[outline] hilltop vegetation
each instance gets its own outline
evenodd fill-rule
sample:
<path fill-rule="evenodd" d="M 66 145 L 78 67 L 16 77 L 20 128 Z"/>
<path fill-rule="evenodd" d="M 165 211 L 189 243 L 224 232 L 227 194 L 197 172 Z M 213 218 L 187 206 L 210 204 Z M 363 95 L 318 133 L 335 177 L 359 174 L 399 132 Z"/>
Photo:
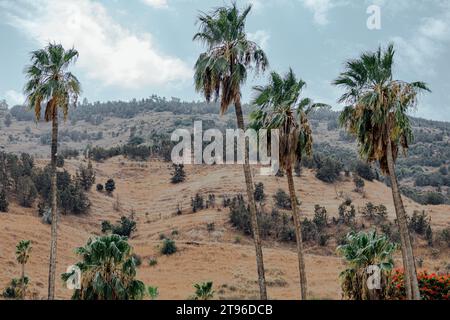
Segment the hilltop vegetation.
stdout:
<path fill-rule="evenodd" d="M 124 155 L 131 159 L 142 160 L 155 157 L 169 160 L 174 143 L 170 141 L 170 134 L 177 128 L 185 128 L 192 129 L 194 120 L 209 119 L 203 122 L 203 129 L 216 128 L 220 130 L 236 127 L 235 122 L 228 113 L 222 117 L 216 116 L 220 106 L 216 104 L 207 104 L 203 102 L 183 102 L 175 98 L 169 100 L 153 96 L 151 98 L 126 102 L 122 101 L 99 103 L 83 102 L 69 114 L 69 122 L 78 123 L 74 128 L 68 127 L 60 131 L 59 136 L 62 148 L 61 153 L 67 157 L 75 156 L 91 151 L 92 158 L 96 161 L 101 161 L 117 155 Z M 410 117 L 414 132 L 414 141 L 410 146 L 407 156 L 401 155 L 398 160 L 396 170 L 403 194 L 422 204 L 450 204 L 450 176 L 448 172 L 450 161 L 450 123 Z M 320 108 L 309 115 L 314 137 L 314 158 L 303 158 L 304 167 L 319 169 L 332 183 L 339 176 L 332 171 L 354 171 L 357 167 L 362 165 L 358 158 L 355 141 L 340 129 L 338 123 L 339 112 Z M 45 154 L 46 150 L 45 146 L 50 143 L 50 133 L 44 124 L 34 125 L 33 120 L 34 114 L 22 106 L 15 106 L 10 111 L 13 116 L 12 125 L 15 130 L 0 129 L 0 142 L 4 142 L 4 148 L 17 152 L 26 152 L 28 143 L 40 146 L 35 148 L 38 155 Z M 384 178 L 377 167 L 372 167 L 374 177 L 389 185 L 389 180 Z M 151 125 L 155 118 L 165 119 L 156 126 Z M 244 106 L 244 110 L 247 115 L 252 109 L 248 106 Z M 111 127 L 110 123 L 118 124 Z"/>

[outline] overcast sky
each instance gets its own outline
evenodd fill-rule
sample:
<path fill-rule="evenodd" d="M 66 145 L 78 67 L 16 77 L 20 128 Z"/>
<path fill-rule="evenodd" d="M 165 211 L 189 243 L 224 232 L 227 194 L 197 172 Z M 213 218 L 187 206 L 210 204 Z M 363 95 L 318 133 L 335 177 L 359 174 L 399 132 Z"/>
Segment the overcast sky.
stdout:
<path fill-rule="evenodd" d="M 217 0 L 0 0 L 0 99 L 6 99 L 11 106 L 23 102 L 22 89 L 25 81 L 22 68 L 29 62 L 29 52 L 43 46 L 49 41 L 61 42 L 66 47 L 74 46 L 81 54 L 73 71 L 82 82 L 83 94 L 89 101 L 122 100 L 147 97 L 154 93 L 166 97 L 177 97 L 187 100 L 198 100 L 202 98 L 193 90 L 192 69 L 198 55 L 203 49 L 199 43 L 192 43 L 192 37 L 198 28 L 195 24 L 198 13 L 229 2 Z M 248 19 L 247 30 L 249 37 L 259 43 L 267 53 L 271 68 L 282 73 L 290 67 L 308 83 L 307 95 L 319 102 L 329 103 L 339 109 L 336 100 L 340 92 L 330 84 L 342 69 L 343 62 L 366 50 L 372 50 L 391 41 L 397 46 L 395 77 L 408 81 L 426 81 L 434 92 L 423 97 L 415 115 L 438 120 L 450 120 L 450 0 L 258 0 L 246 1 L 238 0 L 238 6 L 253 3 L 253 9 Z M 368 7 L 375 4 L 381 9 L 381 30 L 371 30 L 367 27 Z M 256 78 L 250 76 L 248 85 L 244 90 L 244 102 L 251 98 L 251 85 L 265 83 L 267 74 Z"/>

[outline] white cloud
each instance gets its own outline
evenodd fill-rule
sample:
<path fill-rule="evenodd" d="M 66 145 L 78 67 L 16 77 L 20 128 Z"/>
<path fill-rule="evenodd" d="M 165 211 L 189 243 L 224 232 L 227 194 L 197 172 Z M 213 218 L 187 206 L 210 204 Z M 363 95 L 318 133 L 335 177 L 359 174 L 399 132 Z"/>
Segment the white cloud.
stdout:
<path fill-rule="evenodd" d="M 4 96 L 9 106 L 20 105 L 24 104 L 25 100 L 25 96 L 21 93 L 16 91 L 17 90 L 9 90 L 7 91 L 6 91 Z"/>
<path fill-rule="evenodd" d="M 306 8 L 313 12 L 314 16 L 314 20 L 316 24 L 321 25 L 325 25 L 329 23 L 328 18 L 328 12 L 336 5 L 332 3 L 332 0 L 301 0 L 301 1 Z"/>
<path fill-rule="evenodd" d="M 168 8 L 168 5 L 167 0 L 142 0 L 144 3 L 152 7 L 160 9 L 161 8 Z"/>
<path fill-rule="evenodd" d="M 263 50 L 267 50 L 268 48 L 268 42 L 270 38 L 270 36 L 268 32 L 264 30 L 257 30 L 256 32 L 252 33 L 248 33 L 248 39 L 257 43 Z"/>
<path fill-rule="evenodd" d="M 180 82 L 191 78 L 192 70 L 180 59 L 166 55 L 157 49 L 151 34 L 147 33 L 136 33 L 122 26 L 109 16 L 104 6 L 91 0 L 19 0 L 0 2 L 0 7 L 4 8 L 10 24 L 43 46 L 49 41 L 61 42 L 65 47 L 73 46 L 81 53 L 76 67 L 84 71 L 88 78 L 100 81 L 102 85 L 126 88 L 142 88 L 153 85 L 162 85 L 173 82 Z"/>
<path fill-rule="evenodd" d="M 448 50 L 448 45 L 450 42 L 450 14 L 450 10 L 438 17 L 428 18 L 423 18 L 420 24 L 411 36 L 407 37 L 392 37 L 397 47 L 400 57 L 400 63 L 407 67 L 411 68 L 420 74 L 432 75 L 436 73 L 434 62 Z"/>

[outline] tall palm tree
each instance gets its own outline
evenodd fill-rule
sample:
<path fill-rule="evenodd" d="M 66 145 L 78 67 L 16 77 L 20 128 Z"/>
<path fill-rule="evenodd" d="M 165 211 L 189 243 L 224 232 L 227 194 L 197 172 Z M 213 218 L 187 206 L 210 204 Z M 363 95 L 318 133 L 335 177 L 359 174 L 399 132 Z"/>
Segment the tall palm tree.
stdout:
<path fill-rule="evenodd" d="M 245 28 L 246 19 L 251 9 L 251 5 L 240 11 L 234 2 L 231 6 L 221 7 L 208 14 L 202 13 L 198 19 L 200 27 L 198 32 L 193 39 L 200 41 L 206 45 L 206 51 L 200 55 L 195 65 L 195 86 L 197 91 L 203 93 L 208 102 L 214 97 L 216 101 L 220 99 L 220 110 L 222 114 L 226 112 L 231 104 L 234 104 L 238 129 L 245 130 L 241 100 L 241 87 L 247 79 L 247 72 L 252 69 L 257 72 L 265 70 L 268 65 L 266 55 L 257 44 L 247 39 Z M 251 170 L 249 163 L 249 154 L 246 147 L 243 167 L 250 210 L 253 235 L 255 245 L 259 286 L 261 299 L 267 299 L 262 248 L 261 247 L 260 232 L 258 226 L 256 204 L 254 198 L 254 188 Z"/>
<path fill-rule="evenodd" d="M 276 72 L 272 72 L 270 78 L 270 83 L 265 86 L 259 86 L 253 87 L 257 94 L 253 104 L 259 108 L 251 114 L 252 124 L 253 128 L 279 129 L 279 156 L 281 168 L 285 170 L 287 178 L 293 214 L 293 218 L 295 227 L 300 279 L 301 299 L 307 299 L 307 282 L 303 250 L 301 225 L 297 199 L 293 177 L 293 169 L 296 163 L 300 161 L 303 154 L 311 155 L 312 151 L 312 132 L 308 122 L 308 113 L 315 108 L 325 106 L 324 104 L 314 104 L 310 98 L 300 98 L 302 91 L 306 84 L 303 80 L 298 80 L 291 68 L 288 73 L 283 77 Z"/>
<path fill-rule="evenodd" d="M 21 298 L 24 299 L 25 297 L 26 285 L 25 266 L 28 261 L 30 253 L 32 249 L 31 245 L 31 241 L 27 240 L 21 240 L 16 247 L 16 258 L 17 262 L 21 265 Z"/>
<path fill-rule="evenodd" d="M 75 251 L 83 259 L 75 265 L 81 270 L 81 279 L 80 288 L 75 290 L 71 299 L 78 300 L 139 300 L 143 298 L 146 288 L 143 282 L 135 279 L 136 275 L 136 262 L 132 254 L 132 247 L 127 243 L 127 238 L 113 234 L 93 239 L 89 239 L 87 245 L 79 248 Z M 64 281 L 68 281 L 74 273 L 65 273 L 61 275 Z"/>
<path fill-rule="evenodd" d="M 405 153 L 413 136 L 410 121 L 407 115 L 408 111 L 416 107 L 418 102 L 418 94 L 424 91 L 430 91 L 424 82 L 414 82 L 410 83 L 394 79 L 393 72 L 395 49 L 392 43 L 383 51 L 381 47 L 375 52 L 364 53 L 358 59 L 347 61 L 345 71 L 334 81 L 334 84 L 346 90 L 339 101 L 348 105 L 340 115 L 340 122 L 349 132 L 358 138 L 360 156 L 370 162 L 379 161 L 382 172 L 390 178 L 394 203 L 400 232 L 403 263 L 405 270 L 407 293 L 409 299 L 420 299 L 420 295 L 412 246 L 407 224 L 407 218 L 399 188 L 394 166 L 401 147 Z"/>
<path fill-rule="evenodd" d="M 65 50 L 62 45 L 49 43 L 45 48 L 31 52 L 31 64 L 25 68 L 25 73 L 28 79 L 24 89 L 27 99 L 27 103 L 35 112 L 36 121 L 39 121 L 41 116 L 41 106 L 45 104 L 45 121 L 52 122 L 51 163 L 51 200 L 52 212 L 51 235 L 51 243 L 49 269 L 48 299 L 54 299 L 55 289 L 56 260 L 57 248 L 57 225 L 58 221 L 57 206 L 57 194 L 56 171 L 57 152 L 58 142 L 58 110 L 61 109 L 66 120 L 70 105 L 75 106 L 81 91 L 80 84 L 78 80 L 68 69 L 71 64 L 75 62 L 78 56 L 78 52 L 74 49 Z"/>

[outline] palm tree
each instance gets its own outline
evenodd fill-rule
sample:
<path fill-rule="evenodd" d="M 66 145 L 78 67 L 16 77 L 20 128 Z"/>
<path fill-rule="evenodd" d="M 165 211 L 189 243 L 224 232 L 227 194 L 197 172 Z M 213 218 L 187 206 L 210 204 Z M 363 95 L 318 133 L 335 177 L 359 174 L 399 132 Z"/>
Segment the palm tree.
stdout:
<path fill-rule="evenodd" d="M 75 252 L 84 259 L 76 264 L 81 272 L 81 281 L 79 289 L 75 289 L 72 299 L 77 300 L 141 300 L 145 294 L 146 286 L 140 281 L 135 279 L 136 273 L 136 261 L 132 254 L 132 247 L 127 243 L 127 238 L 113 234 L 89 240 L 85 247 L 80 247 Z M 63 281 L 68 281 L 74 272 L 61 274 Z"/>
<path fill-rule="evenodd" d="M 51 194 L 52 212 L 50 257 L 49 268 L 48 299 L 54 299 L 55 289 L 56 259 L 57 249 L 57 225 L 58 221 L 57 206 L 57 193 L 56 170 L 58 139 L 58 110 L 62 109 L 66 121 L 70 105 L 76 105 L 77 99 L 81 91 L 80 84 L 76 77 L 68 70 L 69 66 L 77 60 L 78 52 L 74 49 L 65 50 L 61 44 L 48 44 L 44 49 L 36 50 L 31 53 L 31 65 L 26 67 L 25 72 L 28 79 L 24 89 L 27 99 L 27 103 L 35 112 L 36 121 L 39 121 L 41 116 L 41 105 L 45 104 L 45 121 L 52 122 L 51 165 Z"/>
<path fill-rule="evenodd" d="M 407 217 L 398 185 L 395 169 L 395 164 L 400 148 L 406 153 L 409 143 L 413 137 L 410 121 L 406 113 L 417 106 L 418 94 L 423 91 L 430 91 L 424 82 L 406 82 L 393 79 L 393 70 L 395 50 L 392 43 L 384 52 L 381 47 L 375 52 L 363 53 L 359 59 L 347 61 L 346 70 L 334 81 L 334 85 L 344 88 L 345 92 L 339 101 L 348 105 L 340 115 L 340 122 L 349 132 L 358 138 L 360 156 L 370 162 L 378 161 L 383 173 L 389 176 L 391 182 L 393 197 L 401 239 L 402 255 L 406 281 L 408 299 L 420 299 L 420 295 L 412 246 L 407 224 Z"/>
<path fill-rule="evenodd" d="M 257 72 L 265 70 L 268 65 L 266 55 L 257 44 L 247 39 L 245 28 L 246 19 L 251 9 L 250 5 L 241 12 L 234 2 L 231 6 L 218 8 L 209 14 L 203 13 L 199 16 L 200 31 L 192 39 L 200 41 L 206 45 L 206 51 L 200 55 L 195 65 L 195 86 L 197 91 L 203 93 L 208 102 L 214 97 L 216 101 L 220 98 L 220 110 L 222 114 L 226 112 L 231 104 L 234 104 L 238 129 L 245 130 L 241 100 L 241 87 L 247 79 L 247 72 L 252 69 Z M 249 155 L 246 147 L 243 167 L 250 210 L 253 235 L 255 245 L 259 286 L 261 299 L 267 299 L 262 248 L 261 247 L 260 233 L 257 218 L 256 204 L 253 197 L 254 191 L 253 179 L 249 162 Z"/>
<path fill-rule="evenodd" d="M 338 247 L 338 251 L 346 260 L 350 267 L 342 272 L 340 276 L 342 280 L 342 288 L 345 296 L 351 299 L 358 300 L 364 300 L 385 298 L 387 293 L 387 278 L 394 265 L 392 254 L 396 251 L 397 246 L 389 241 L 386 235 L 378 235 L 375 230 L 368 233 L 361 232 L 359 233 L 350 232 L 346 237 L 346 243 Z M 366 269 L 371 266 L 377 266 L 381 273 L 380 281 L 383 287 L 374 291 L 367 287 L 368 274 Z"/>
<path fill-rule="evenodd" d="M 21 264 L 21 296 L 23 300 L 25 297 L 26 285 L 25 266 L 28 261 L 30 253 L 32 249 L 31 245 L 31 241 L 27 240 L 21 240 L 16 247 L 16 259 L 19 264 Z"/>
<path fill-rule="evenodd" d="M 298 80 L 291 68 L 283 78 L 277 72 L 272 72 L 270 78 L 270 83 L 265 86 L 261 86 L 253 87 L 257 94 L 253 104 L 259 108 L 251 114 L 252 122 L 251 126 L 254 128 L 279 129 L 279 152 L 280 166 L 286 173 L 288 184 L 295 228 L 300 278 L 301 299 L 307 299 L 307 282 L 303 250 L 301 225 L 297 199 L 293 178 L 293 169 L 296 163 L 300 161 L 303 154 L 311 155 L 312 151 L 312 132 L 308 122 L 307 114 L 316 107 L 326 106 L 323 104 L 314 104 L 310 98 L 299 98 L 306 84 L 303 80 Z"/>

